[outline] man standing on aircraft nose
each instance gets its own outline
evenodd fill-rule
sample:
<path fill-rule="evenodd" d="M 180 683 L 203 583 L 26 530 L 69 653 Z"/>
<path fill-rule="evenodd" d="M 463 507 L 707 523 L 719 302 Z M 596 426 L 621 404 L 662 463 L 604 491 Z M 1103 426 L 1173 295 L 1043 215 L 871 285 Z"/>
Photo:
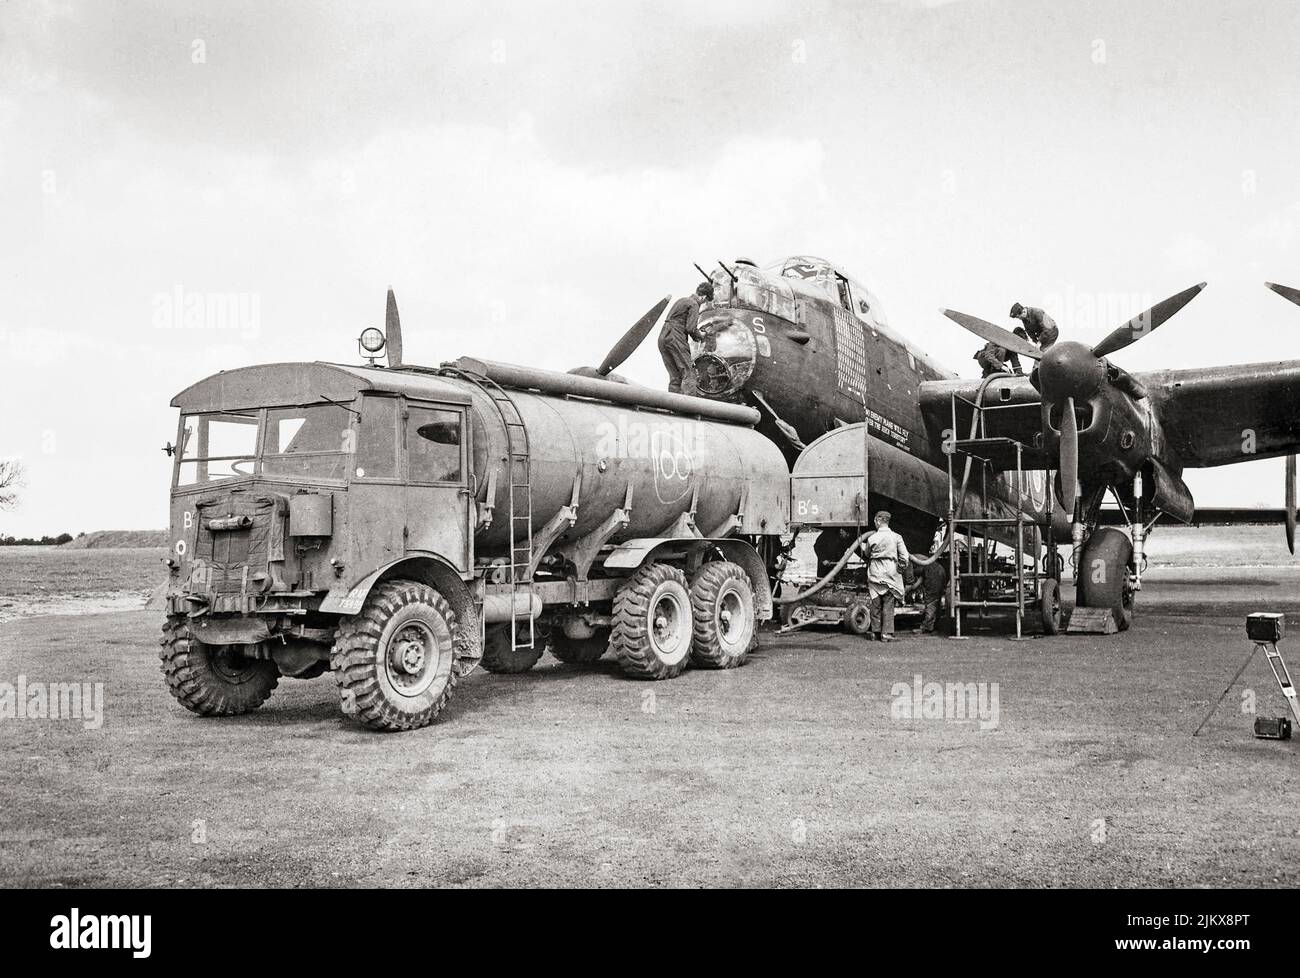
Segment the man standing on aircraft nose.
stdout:
<path fill-rule="evenodd" d="M 1017 301 L 1011 308 L 1010 313 L 1011 318 L 1020 319 L 1030 340 L 1038 344 L 1041 350 L 1045 351 L 1056 342 L 1059 336 L 1059 330 L 1052 318 L 1041 309 L 1032 307 L 1026 307 Z"/>
<path fill-rule="evenodd" d="M 691 359 L 688 337 L 702 341 L 703 337 L 697 326 L 701 302 L 713 299 L 713 288 L 710 282 L 702 282 L 696 289 L 694 295 L 682 297 L 671 308 L 664 322 L 658 341 L 659 350 L 669 377 L 669 392 L 698 396 L 699 391 Z"/>
<path fill-rule="evenodd" d="M 871 629 L 878 640 L 889 642 L 894 641 L 894 602 L 904 599 L 903 569 L 911 558 L 902 537 L 890 529 L 890 513 L 882 510 L 875 515 L 876 531 L 868 538 L 867 547 L 869 555 L 868 576 L 871 616 Z"/>

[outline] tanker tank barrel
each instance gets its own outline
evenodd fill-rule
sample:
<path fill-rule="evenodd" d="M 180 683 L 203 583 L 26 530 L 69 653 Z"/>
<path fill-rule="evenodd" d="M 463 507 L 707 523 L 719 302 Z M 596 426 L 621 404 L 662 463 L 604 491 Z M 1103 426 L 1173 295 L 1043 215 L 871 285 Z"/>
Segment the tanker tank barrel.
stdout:
<path fill-rule="evenodd" d="M 505 387 L 536 390 L 547 394 L 593 398 L 636 407 L 655 408 L 727 423 L 753 426 L 758 424 L 760 416 L 757 410 L 747 406 L 656 390 L 647 387 L 475 358 L 462 357 L 443 366 L 478 374 Z"/>

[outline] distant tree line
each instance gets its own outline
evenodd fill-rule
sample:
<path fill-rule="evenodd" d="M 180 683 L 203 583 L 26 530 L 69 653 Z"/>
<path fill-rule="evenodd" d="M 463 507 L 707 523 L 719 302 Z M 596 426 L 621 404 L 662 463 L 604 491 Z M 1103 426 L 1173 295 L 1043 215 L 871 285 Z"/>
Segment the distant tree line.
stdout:
<path fill-rule="evenodd" d="M 6 536 L 0 536 L 0 546 L 56 546 L 65 544 L 75 539 L 72 535 L 66 532 L 54 537 L 46 535 L 39 538 Z M 77 536 L 83 536 L 86 534 L 82 533 Z"/>

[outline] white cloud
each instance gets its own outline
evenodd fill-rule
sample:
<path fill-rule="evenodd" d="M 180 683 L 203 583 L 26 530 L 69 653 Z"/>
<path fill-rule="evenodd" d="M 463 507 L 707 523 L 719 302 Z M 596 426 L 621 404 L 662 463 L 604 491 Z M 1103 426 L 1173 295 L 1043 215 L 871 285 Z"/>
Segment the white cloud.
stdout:
<path fill-rule="evenodd" d="M 1251 230 L 1251 239 L 1281 252 L 1289 252 L 1297 240 L 1297 236 L 1300 232 L 1300 202 L 1294 202 L 1270 214 L 1262 221 L 1254 225 Z"/>

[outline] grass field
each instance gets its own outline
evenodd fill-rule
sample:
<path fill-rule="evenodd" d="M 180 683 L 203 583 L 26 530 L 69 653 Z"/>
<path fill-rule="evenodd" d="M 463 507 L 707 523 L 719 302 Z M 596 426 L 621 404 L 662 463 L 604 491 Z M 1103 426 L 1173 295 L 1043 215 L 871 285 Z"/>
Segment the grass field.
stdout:
<path fill-rule="evenodd" d="M 627 681 L 608 660 L 584 669 L 548 657 L 523 676 L 470 675 L 436 724 L 407 734 L 375 735 L 342 716 L 333 679 L 284 680 L 261 710 L 243 717 L 204 720 L 182 709 L 167 692 L 157 658 L 160 614 L 149 611 L 49 614 L 122 600 L 138 607 L 159 577 L 159 551 L 0 550 L 0 588 L 12 619 L 0 623 L 0 681 L 103 683 L 103 726 L 72 720 L 0 719 L 0 886 L 632 885 L 1179 886 L 1293 887 L 1300 883 L 1298 743 L 1255 740 L 1246 703 L 1269 716 L 1286 710 L 1263 661 L 1255 660 L 1199 738 L 1190 736 L 1249 649 L 1241 618 L 1253 610 L 1282 610 L 1300 625 L 1300 567 L 1260 565 L 1286 556 L 1279 528 L 1248 528 L 1226 552 L 1219 531 L 1167 532 L 1183 564 L 1151 572 L 1134 628 L 1123 634 L 1009 641 L 1007 622 L 972 623 L 966 642 L 905 634 L 888 647 L 829 629 L 765 635 L 747 666 L 726 672 L 693 670 L 666 684 Z M 898 717 L 895 691 L 919 675 L 925 682 L 997 684 L 999 716 L 992 729 L 970 719 Z M 1216 558 L 1232 567 L 1196 566 Z"/>
<path fill-rule="evenodd" d="M 0 547 L 0 620 L 36 614 L 67 614 L 139 608 L 164 578 L 164 548 L 103 549 L 78 549 L 58 547 Z"/>
<path fill-rule="evenodd" d="M 1262 661 L 1256 661 L 1198 739 L 1190 734 L 1248 649 L 1240 617 L 1259 601 L 1251 572 L 1184 574 L 1171 603 L 1153 583 L 1135 629 L 1121 635 L 1009 641 L 1004 627 L 979 629 L 965 642 L 906 635 L 889 647 L 830 630 L 766 636 L 746 666 L 727 672 L 691 671 L 667 684 L 630 682 L 608 661 L 586 669 L 545 659 L 524 676 L 470 675 L 437 724 L 408 734 L 372 734 L 341 715 L 332 679 L 284 680 L 264 707 L 250 716 L 208 720 L 189 714 L 168 695 L 157 665 L 158 616 L 150 612 L 28 618 L 0 624 L 0 678 L 104 683 L 104 723 L 94 730 L 77 721 L 0 720 L 0 886 L 513 885 L 1296 886 L 1300 881 L 1300 833 L 1295 820 L 1297 742 L 1255 741 L 1240 704 L 1251 690 L 1262 714 L 1285 710 Z M 900 718 L 891 710 L 895 689 L 919 676 L 938 682 L 998 684 L 999 723 L 991 730 L 972 720 Z M 1300 573 L 1288 569 L 1271 608 L 1299 612 Z"/>

